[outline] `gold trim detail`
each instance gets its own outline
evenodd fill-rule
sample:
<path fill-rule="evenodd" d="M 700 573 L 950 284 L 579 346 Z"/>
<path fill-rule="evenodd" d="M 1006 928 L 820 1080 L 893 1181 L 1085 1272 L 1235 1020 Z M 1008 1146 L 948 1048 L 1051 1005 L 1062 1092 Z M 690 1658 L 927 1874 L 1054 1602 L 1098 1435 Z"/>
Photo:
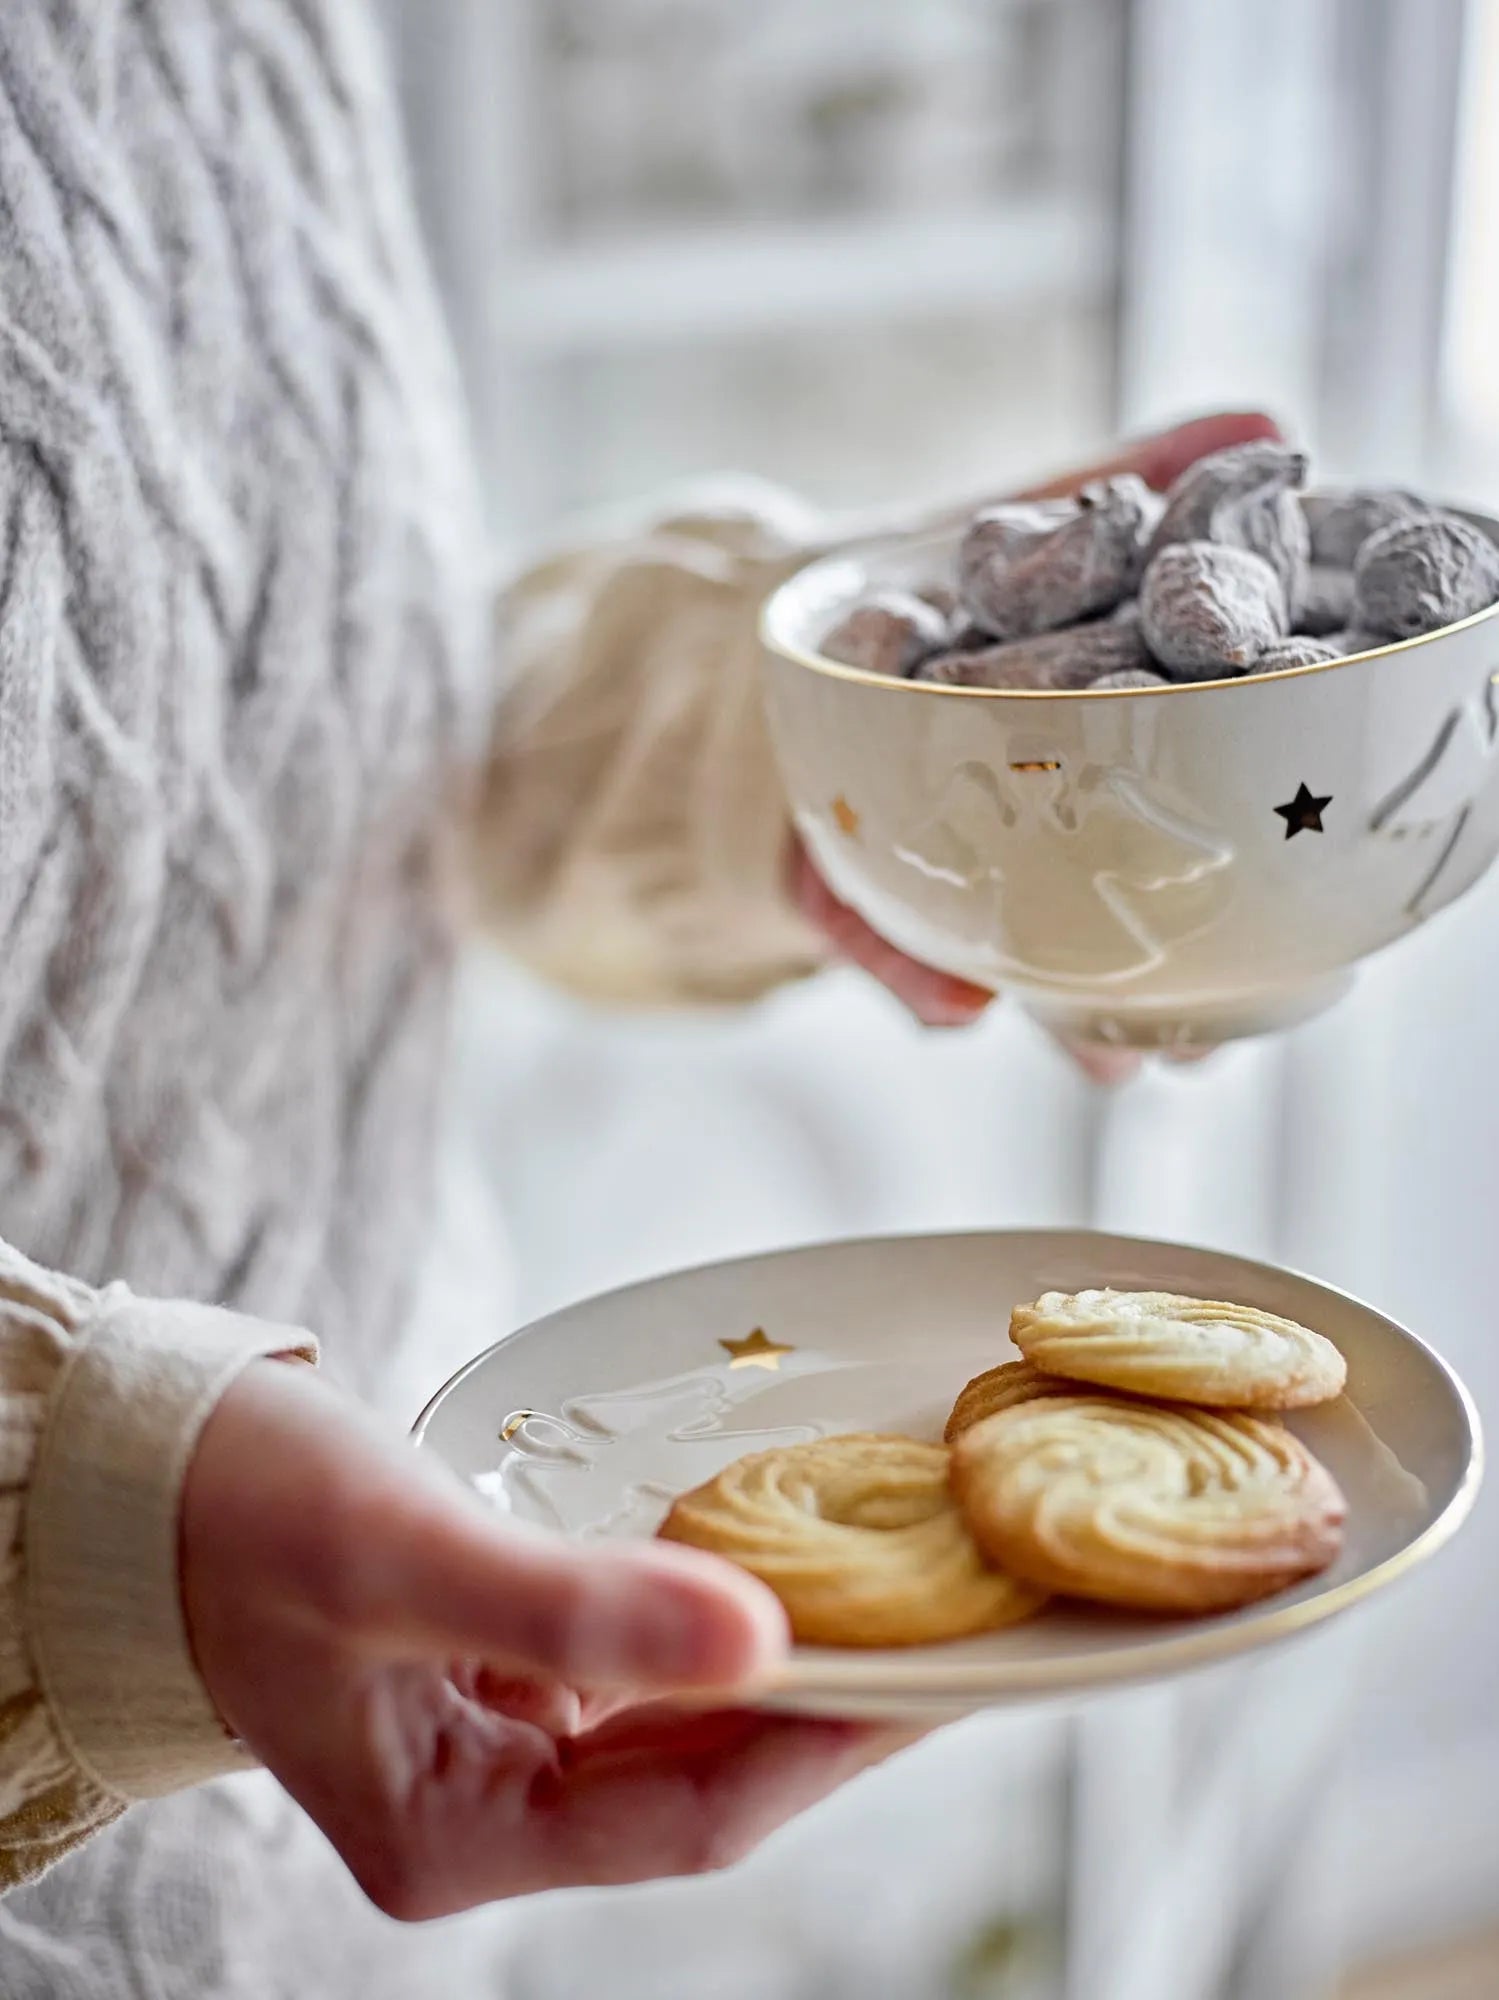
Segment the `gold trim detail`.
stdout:
<path fill-rule="evenodd" d="M 900 679 L 830 660 L 779 636 L 777 608 L 784 594 L 812 569 L 825 563 L 857 561 L 908 542 L 937 541 L 938 536 L 883 538 L 820 554 L 781 582 L 760 607 L 757 631 L 762 645 L 774 655 L 824 676 L 925 697 L 1030 701 L 1062 699 L 1108 700 L 1188 695 L 1231 687 L 1261 685 L 1330 671 L 1415 650 L 1441 638 L 1476 627 L 1499 616 L 1499 601 L 1463 620 L 1431 632 L 1330 661 L 1314 662 L 1257 675 L 1249 674 L 1221 680 L 1170 683 L 1160 687 L 1065 690 L 1061 689 L 1002 689 Z M 1499 672 L 1490 677 L 1499 686 Z"/>

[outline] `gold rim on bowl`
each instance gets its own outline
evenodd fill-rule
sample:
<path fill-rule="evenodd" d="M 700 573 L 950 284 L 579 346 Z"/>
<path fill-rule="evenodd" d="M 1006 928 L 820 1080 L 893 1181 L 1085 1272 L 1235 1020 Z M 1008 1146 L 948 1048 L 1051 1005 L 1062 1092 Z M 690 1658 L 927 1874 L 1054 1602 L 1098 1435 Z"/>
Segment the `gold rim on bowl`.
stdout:
<path fill-rule="evenodd" d="M 955 531 L 948 529 L 936 534 L 888 536 L 853 543 L 835 552 L 825 551 L 781 582 L 762 604 L 758 621 L 759 640 L 770 653 L 829 678 L 933 696 L 1031 701 L 1039 699 L 1147 699 L 1287 681 L 1409 652 L 1499 617 L 1499 600 L 1467 618 L 1428 632 L 1332 660 L 1211 680 L 1174 682 L 1155 688 L 1018 689 L 960 686 L 898 678 L 830 660 L 777 631 L 783 596 L 823 565 L 869 563 L 879 554 L 955 540 Z M 1452 507 L 1445 510 L 1472 522 L 1499 544 L 1499 522 L 1476 510 Z"/>

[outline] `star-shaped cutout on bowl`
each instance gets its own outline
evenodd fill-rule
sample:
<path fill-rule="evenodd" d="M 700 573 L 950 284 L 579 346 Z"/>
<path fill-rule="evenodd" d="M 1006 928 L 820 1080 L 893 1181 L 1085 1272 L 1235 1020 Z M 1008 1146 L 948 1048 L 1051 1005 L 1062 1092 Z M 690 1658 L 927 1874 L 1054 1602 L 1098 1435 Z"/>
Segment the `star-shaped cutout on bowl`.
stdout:
<path fill-rule="evenodd" d="M 1274 807 L 1274 811 L 1286 821 L 1286 840 L 1304 831 L 1324 832 L 1321 814 L 1332 804 L 1332 795 L 1318 797 L 1311 793 L 1304 782 L 1298 785 L 1297 793 L 1291 802 Z"/>
<path fill-rule="evenodd" d="M 730 1356 L 729 1368 L 760 1367 L 773 1371 L 778 1370 L 781 1357 L 794 1351 L 793 1347 L 770 1342 L 763 1329 L 757 1328 L 741 1340 L 720 1339 L 718 1343 Z"/>

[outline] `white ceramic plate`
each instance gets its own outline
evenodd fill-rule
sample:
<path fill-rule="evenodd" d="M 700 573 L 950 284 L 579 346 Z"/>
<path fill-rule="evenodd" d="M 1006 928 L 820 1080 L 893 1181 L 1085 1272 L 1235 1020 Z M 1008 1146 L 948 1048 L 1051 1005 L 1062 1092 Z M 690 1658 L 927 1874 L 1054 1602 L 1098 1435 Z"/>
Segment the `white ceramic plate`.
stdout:
<path fill-rule="evenodd" d="M 805 1711 L 899 1715 L 943 1714 L 1175 1673 L 1266 1645 L 1329 1617 L 1401 1576 L 1453 1535 L 1471 1506 L 1482 1467 L 1477 1416 L 1462 1383 L 1416 1336 L 1359 1302 L 1296 1274 L 1216 1252 L 1080 1231 L 1026 1231 L 877 1239 L 796 1250 L 675 1274 L 575 1305 L 517 1332 L 471 1362 L 430 1403 L 415 1436 L 516 1517 L 581 1535 L 651 1535 L 672 1498 L 748 1451 L 847 1430 L 891 1430 L 937 1440 L 956 1392 L 972 1375 L 1012 1355 L 1005 1332 L 1011 1305 L 1043 1291 L 1110 1284 L 1231 1299 L 1291 1316 L 1329 1335 L 1348 1357 L 1348 1393 L 1335 1404 L 1295 1415 L 1291 1424 L 1337 1477 L 1349 1504 L 1345 1549 L 1334 1567 L 1301 1585 L 1230 1616 L 1171 1621 L 1057 1604 L 1012 1630 L 938 1646 L 874 1651 L 797 1647 L 772 1702 Z"/>

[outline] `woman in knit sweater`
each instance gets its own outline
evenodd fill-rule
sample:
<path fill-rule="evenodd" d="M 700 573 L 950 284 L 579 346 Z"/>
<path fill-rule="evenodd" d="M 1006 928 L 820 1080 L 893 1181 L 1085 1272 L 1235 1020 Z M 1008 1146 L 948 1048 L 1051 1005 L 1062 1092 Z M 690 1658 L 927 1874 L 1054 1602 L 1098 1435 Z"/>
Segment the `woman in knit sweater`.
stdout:
<path fill-rule="evenodd" d="M 0 1961 L 4 1997 L 401 1992 L 462 1959 L 482 1991 L 483 1941 L 392 1931 L 368 1909 L 425 1917 L 535 1888 L 697 1870 L 734 1855 L 885 1746 L 855 1729 L 757 1717 L 744 1700 L 785 1643 L 779 1608 L 757 1584 L 684 1549 L 561 1546 L 498 1524 L 360 1410 L 404 1313 L 424 1228 L 432 1102 L 454 937 L 471 910 L 528 962 L 579 991 L 629 1001 L 744 1001 L 841 953 L 858 959 L 931 1021 L 971 1019 L 985 997 L 903 961 L 837 906 L 791 850 L 755 692 L 753 609 L 819 535 L 761 510 L 677 516 L 538 565 L 491 615 L 449 361 L 415 243 L 370 25 L 348 0 L 31 0 L 0 14 L 0 1671 Z M 1266 427 L 1226 417 L 1153 441 L 1128 459 L 1160 484 L 1197 454 Z M 676 1690 L 720 1690 L 723 1705 L 684 1722 L 643 1702 Z"/>

